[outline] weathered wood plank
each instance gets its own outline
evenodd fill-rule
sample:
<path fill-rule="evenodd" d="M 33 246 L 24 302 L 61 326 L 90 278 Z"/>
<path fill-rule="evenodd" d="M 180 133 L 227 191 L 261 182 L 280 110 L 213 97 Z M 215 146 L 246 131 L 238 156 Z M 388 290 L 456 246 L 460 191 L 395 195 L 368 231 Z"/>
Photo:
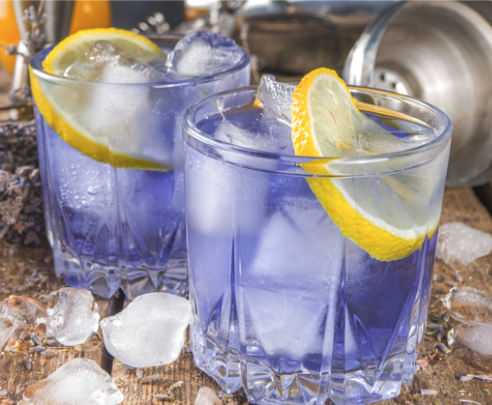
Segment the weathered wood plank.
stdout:
<path fill-rule="evenodd" d="M 160 404 L 166 401 L 170 401 L 169 403 L 176 401 L 180 404 L 193 404 L 200 387 L 207 386 L 219 392 L 219 388 L 212 379 L 195 367 L 191 353 L 184 350 L 177 361 L 169 365 L 160 367 L 152 367 L 140 369 L 129 369 L 117 360 L 114 360 L 112 376 L 122 392 L 125 396 L 125 405 L 156 404 Z"/>
<path fill-rule="evenodd" d="M 16 403 L 20 400 L 25 389 L 37 381 L 44 378 L 71 359 L 78 357 L 89 358 L 106 367 L 111 365 L 112 360 L 105 351 L 102 339 L 96 337 L 84 345 L 68 348 L 64 347 L 56 348 L 44 347 L 56 355 L 46 358 L 45 353 L 37 352 L 30 352 L 30 344 L 25 344 L 25 349 L 15 353 L 0 350 L 0 404 L 11 404 Z M 48 246 L 37 248 L 28 248 L 23 246 L 0 244 L 0 302 L 12 295 L 26 296 L 36 298 L 45 303 L 49 300 L 49 294 L 64 286 L 63 281 L 57 279 L 54 274 L 51 252 Z M 114 304 L 113 300 L 96 299 L 102 317 L 114 312 Z M 30 371 L 25 367 L 28 360 L 30 361 Z M 38 276 L 34 277 L 37 281 L 31 281 L 33 274 Z"/>

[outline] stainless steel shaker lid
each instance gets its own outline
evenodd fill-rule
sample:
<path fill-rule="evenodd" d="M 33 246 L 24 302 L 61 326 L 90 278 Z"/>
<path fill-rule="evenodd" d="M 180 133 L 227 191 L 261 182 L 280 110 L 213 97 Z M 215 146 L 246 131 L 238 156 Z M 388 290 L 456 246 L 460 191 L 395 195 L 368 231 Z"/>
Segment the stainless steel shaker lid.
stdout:
<path fill-rule="evenodd" d="M 454 128 L 447 182 L 451 186 L 472 186 L 482 184 L 492 179 L 492 2 L 487 1 L 412 1 L 397 3 L 380 14 L 364 31 L 347 58 L 342 76 L 348 84 L 380 88 L 414 96 L 439 107 L 451 118 Z"/>

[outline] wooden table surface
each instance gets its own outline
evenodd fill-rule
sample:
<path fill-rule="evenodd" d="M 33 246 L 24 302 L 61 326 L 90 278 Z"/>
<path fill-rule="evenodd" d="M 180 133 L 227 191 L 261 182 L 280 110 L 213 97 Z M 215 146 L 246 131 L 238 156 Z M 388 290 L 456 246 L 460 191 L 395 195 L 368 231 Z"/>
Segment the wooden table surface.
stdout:
<path fill-rule="evenodd" d="M 52 358 L 37 352 L 31 353 L 22 350 L 17 353 L 0 352 L 0 404 L 15 404 L 20 400 L 25 389 L 36 381 L 46 377 L 70 359 L 80 357 L 92 359 L 108 371 L 125 397 L 123 404 L 193 404 L 200 387 L 210 387 L 219 393 L 220 389 L 211 379 L 193 365 L 192 355 L 184 349 L 179 359 L 169 366 L 131 370 L 112 357 L 105 351 L 100 334 L 87 343 L 76 347 L 52 350 Z M 420 351 L 419 360 L 420 369 L 416 372 L 413 386 L 402 389 L 402 394 L 397 399 L 379 402 L 384 405 L 403 405 L 412 404 L 427 405 L 492 404 L 492 385 L 484 380 L 475 379 L 465 382 L 460 381 L 460 377 L 469 374 L 492 374 L 492 360 L 478 356 L 465 348 L 453 347 L 449 353 L 438 346 L 439 341 L 434 336 L 426 335 Z M 36 248 L 30 248 L 19 245 L 8 245 L 3 240 L 0 244 L 0 301 L 12 295 L 22 295 L 44 300 L 48 294 L 64 286 L 63 282 L 54 277 L 51 252 L 47 244 Z M 477 190 L 466 188 L 445 190 L 441 223 L 459 221 L 492 234 L 492 185 L 486 185 Z M 442 305 L 439 297 L 448 293 L 453 286 L 472 286 L 492 295 L 492 254 L 460 270 L 462 280 L 457 278 L 454 271 L 438 260 L 435 266 L 430 315 L 437 318 L 442 315 Z M 105 317 L 121 310 L 125 303 L 121 297 L 109 300 L 97 299 L 101 316 Z M 233 396 L 223 397 L 223 404 L 247 404 L 245 396 L 240 393 Z M 2 79 L 5 75 L 0 72 L 0 107 L 5 101 L 5 91 L 8 87 Z M 29 281 L 35 271 L 42 275 L 34 282 Z M 481 200 L 487 204 L 489 211 Z"/>

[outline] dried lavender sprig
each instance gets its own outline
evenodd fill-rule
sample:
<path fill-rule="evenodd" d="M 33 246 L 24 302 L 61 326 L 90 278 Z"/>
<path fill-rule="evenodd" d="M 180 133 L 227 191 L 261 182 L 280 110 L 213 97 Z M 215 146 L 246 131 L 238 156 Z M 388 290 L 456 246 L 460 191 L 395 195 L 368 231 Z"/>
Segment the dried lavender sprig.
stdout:
<path fill-rule="evenodd" d="M 10 242 L 38 245 L 44 238 L 44 222 L 41 183 L 38 166 L 37 149 L 34 121 L 22 123 L 16 123 L 12 122 L 0 123 L 0 239 L 4 238 Z"/>
<path fill-rule="evenodd" d="M 31 26 L 31 32 L 23 39 L 26 44 L 29 51 L 31 57 L 40 50 L 41 50 L 44 45 L 46 40 L 45 36 L 40 28 L 41 25 L 45 23 L 46 19 L 46 14 L 42 12 L 44 5 L 44 1 L 45 0 L 41 1 L 38 10 L 33 5 L 24 10 L 24 15 L 23 19 Z"/>

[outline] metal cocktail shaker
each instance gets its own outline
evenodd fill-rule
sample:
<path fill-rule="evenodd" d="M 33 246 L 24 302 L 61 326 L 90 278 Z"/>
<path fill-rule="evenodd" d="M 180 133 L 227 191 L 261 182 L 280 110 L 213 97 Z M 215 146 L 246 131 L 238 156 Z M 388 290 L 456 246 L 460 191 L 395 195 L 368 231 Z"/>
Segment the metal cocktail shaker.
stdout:
<path fill-rule="evenodd" d="M 435 105 L 443 110 L 452 120 L 454 128 L 447 182 L 451 186 L 473 186 L 492 181 L 492 1 L 410 1 L 396 3 L 378 16 L 364 31 L 352 50 L 344 67 L 343 78 L 350 84 L 380 88 L 414 96 Z"/>

